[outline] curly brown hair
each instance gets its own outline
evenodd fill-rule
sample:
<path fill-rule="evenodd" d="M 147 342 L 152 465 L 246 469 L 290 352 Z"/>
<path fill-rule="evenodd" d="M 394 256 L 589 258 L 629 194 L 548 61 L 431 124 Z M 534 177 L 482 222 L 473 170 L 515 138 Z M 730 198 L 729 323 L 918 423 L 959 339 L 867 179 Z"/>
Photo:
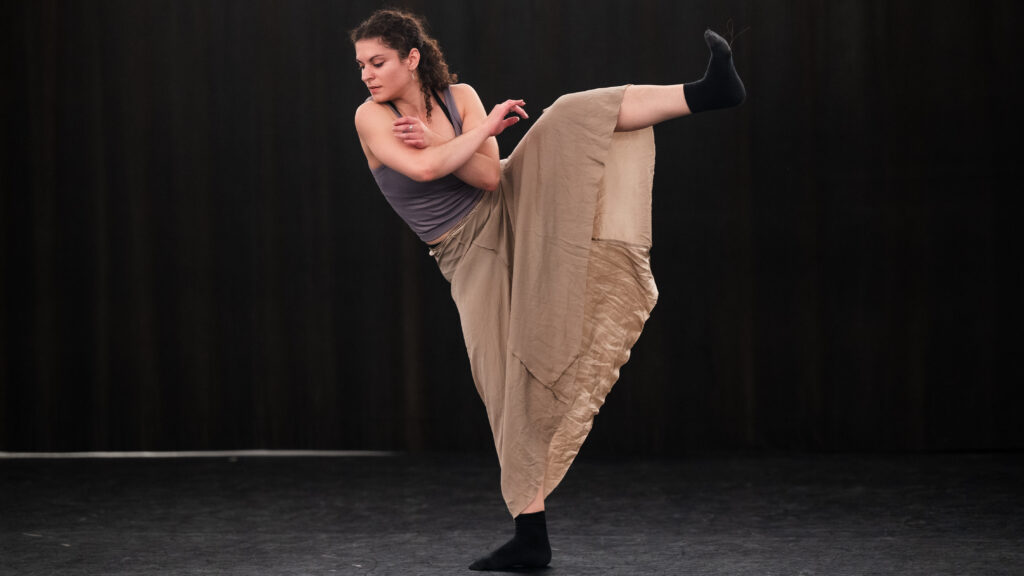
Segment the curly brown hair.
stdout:
<path fill-rule="evenodd" d="M 353 43 L 365 39 L 378 38 L 388 47 L 397 50 L 401 59 L 406 59 L 413 48 L 419 49 L 420 57 L 417 72 L 425 102 L 428 120 L 432 109 L 430 98 L 431 93 L 436 90 L 441 90 L 458 81 L 457 75 L 450 73 L 442 51 L 437 40 L 427 34 L 424 20 L 410 13 L 395 9 L 382 9 L 375 12 L 357 27 L 350 32 L 350 38 Z"/>

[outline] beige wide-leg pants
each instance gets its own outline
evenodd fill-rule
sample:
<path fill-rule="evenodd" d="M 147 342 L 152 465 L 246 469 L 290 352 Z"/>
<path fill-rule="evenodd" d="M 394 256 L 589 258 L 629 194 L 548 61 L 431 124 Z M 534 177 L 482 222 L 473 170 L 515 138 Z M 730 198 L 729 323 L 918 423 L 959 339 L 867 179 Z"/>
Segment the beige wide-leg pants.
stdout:
<path fill-rule="evenodd" d="M 501 468 L 501 489 L 510 513 L 516 517 L 534 498 L 542 484 L 546 496 L 559 484 L 578 452 L 657 300 L 657 289 L 650 269 L 651 203 L 655 150 L 652 128 L 626 133 L 613 132 L 625 86 L 565 95 L 544 111 L 503 165 L 500 189 L 486 195 L 432 253 L 451 288 L 459 313 L 475 384 L 486 408 Z"/>

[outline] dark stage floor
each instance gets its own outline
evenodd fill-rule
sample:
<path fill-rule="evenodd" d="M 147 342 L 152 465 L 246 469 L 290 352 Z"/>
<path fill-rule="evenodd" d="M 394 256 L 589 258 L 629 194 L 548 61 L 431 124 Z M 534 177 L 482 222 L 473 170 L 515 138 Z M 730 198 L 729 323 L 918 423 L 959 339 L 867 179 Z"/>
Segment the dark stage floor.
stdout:
<path fill-rule="evenodd" d="M 0 460 L 0 574 L 474 574 L 465 568 L 474 558 L 506 540 L 513 527 L 499 496 L 495 459 L 471 454 L 381 457 L 316 458 Z M 618 461 L 581 458 L 547 505 L 554 561 L 544 575 L 610 574 L 727 575 L 1024 575 L 1024 455 L 1018 454 L 905 455 L 695 456 L 677 461 Z"/>

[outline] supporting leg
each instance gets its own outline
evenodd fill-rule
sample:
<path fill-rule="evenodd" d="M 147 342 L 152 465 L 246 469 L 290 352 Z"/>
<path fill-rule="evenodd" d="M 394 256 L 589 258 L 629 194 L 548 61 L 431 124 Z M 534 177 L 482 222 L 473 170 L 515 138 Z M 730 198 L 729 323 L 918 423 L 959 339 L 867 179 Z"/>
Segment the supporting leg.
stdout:
<path fill-rule="evenodd" d="M 533 513 L 541 511 L 544 511 L 544 488 L 543 481 L 541 486 L 538 490 L 536 497 L 523 511 L 523 513 Z"/>
<path fill-rule="evenodd" d="M 547 535 L 542 484 L 536 497 L 524 511 L 515 518 L 515 534 L 513 538 L 487 556 L 477 560 L 470 565 L 470 570 L 489 571 L 499 571 L 517 568 L 538 568 L 549 565 L 551 558 L 551 550 Z"/>

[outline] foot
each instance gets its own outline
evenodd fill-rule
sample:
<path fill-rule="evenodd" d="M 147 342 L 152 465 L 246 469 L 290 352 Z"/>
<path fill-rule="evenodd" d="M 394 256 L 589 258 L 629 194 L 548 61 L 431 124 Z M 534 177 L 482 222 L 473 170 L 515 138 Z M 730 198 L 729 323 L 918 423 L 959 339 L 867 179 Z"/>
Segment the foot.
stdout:
<path fill-rule="evenodd" d="M 694 113 L 737 106 L 745 100 L 746 92 L 742 81 L 735 70 L 730 46 L 721 36 L 708 29 L 703 36 L 710 51 L 710 60 L 704 77 L 696 82 L 684 84 L 684 93 L 689 109 Z"/>
<path fill-rule="evenodd" d="M 521 514 L 515 518 L 516 527 L 514 537 L 503 545 L 486 556 L 475 561 L 468 567 L 472 570 L 487 571 L 518 569 L 532 569 L 541 568 L 548 565 L 551 559 L 551 551 L 547 535 L 544 511 L 531 514 Z"/>

